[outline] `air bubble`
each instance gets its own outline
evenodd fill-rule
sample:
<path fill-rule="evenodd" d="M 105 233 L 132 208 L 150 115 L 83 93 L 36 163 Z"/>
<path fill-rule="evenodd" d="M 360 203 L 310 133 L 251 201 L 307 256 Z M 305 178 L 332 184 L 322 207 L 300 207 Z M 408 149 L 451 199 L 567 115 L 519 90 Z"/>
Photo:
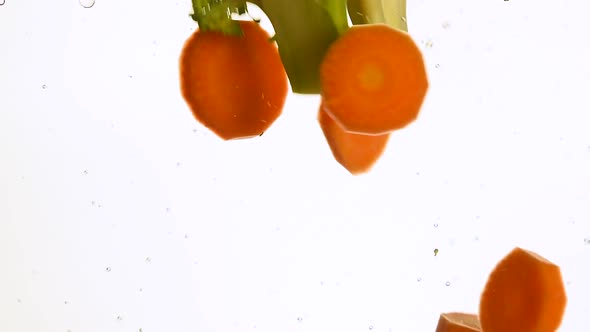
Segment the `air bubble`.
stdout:
<path fill-rule="evenodd" d="M 95 0 L 79 0 L 80 5 L 85 8 L 90 8 L 94 6 L 95 2 Z M 0 0 L 1 1 L 3 0 Z"/>
<path fill-rule="evenodd" d="M 0 0 L 0 6 L 4 5 L 5 4 L 5 0 Z"/>
<path fill-rule="evenodd" d="M 451 284 L 448 280 L 445 284 L 447 287 L 451 285 Z"/>

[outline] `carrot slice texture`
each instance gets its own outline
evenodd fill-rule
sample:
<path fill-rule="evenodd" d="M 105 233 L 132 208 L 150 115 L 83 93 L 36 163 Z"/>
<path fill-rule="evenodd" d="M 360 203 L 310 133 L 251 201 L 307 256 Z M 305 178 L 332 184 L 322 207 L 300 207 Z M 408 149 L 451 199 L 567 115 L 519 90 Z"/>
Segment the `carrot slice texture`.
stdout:
<path fill-rule="evenodd" d="M 329 47 L 320 67 L 321 92 L 326 110 L 332 116 L 348 131 L 364 134 L 384 134 L 406 126 L 417 118 L 429 85 L 422 55 L 418 47 L 407 33 L 384 24 L 353 25 L 337 40 Z"/>
<path fill-rule="evenodd" d="M 197 120 L 225 140 L 258 136 L 269 128 L 281 114 L 288 92 L 288 79 L 275 43 L 270 41 L 270 35 L 258 24 L 252 21 L 239 21 L 244 36 L 225 35 L 219 32 L 197 30 L 186 41 L 180 57 L 180 85 L 182 95 Z"/>
<path fill-rule="evenodd" d="M 561 324 L 565 310 L 567 299 L 560 268 L 553 263 L 533 252 L 516 247 L 504 259 L 499 262 L 490 275 L 481 296 L 479 314 L 482 330 L 487 332 L 555 332 Z"/>
<path fill-rule="evenodd" d="M 335 159 L 352 174 L 356 175 L 368 172 L 379 159 L 386 147 L 390 134 L 385 134 L 376 136 L 352 133 L 346 131 L 320 106 L 318 117 L 318 121 L 330 148 Z"/>
<path fill-rule="evenodd" d="M 436 332 L 482 332 L 477 314 L 454 312 L 441 314 L 438 323 L 437 327 Z"/>

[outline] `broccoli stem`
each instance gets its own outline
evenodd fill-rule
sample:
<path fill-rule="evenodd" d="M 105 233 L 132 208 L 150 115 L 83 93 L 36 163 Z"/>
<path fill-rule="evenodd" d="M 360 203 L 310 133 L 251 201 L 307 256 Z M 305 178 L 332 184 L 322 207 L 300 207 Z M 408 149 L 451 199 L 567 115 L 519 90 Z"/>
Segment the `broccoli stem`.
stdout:
<path fill-rule="evenodd" d="M 320 94 L 319 66 L 328 48 L 348 27 L 346 12 L 346 2 L 342 0 L 255 0 L 249 2 L 257 4 L 268 17 L 276 33 L 275 39 L 278 45 L 280 55 L 289 79 L 293 93 L 302 94 Z"/>
<path fill-rule="evenodd" d="M 408 30 L 406 19 L 406 0 L 347 0 L 347 7 L 349 15 L 353 24 L 361 24 L 384 23 L 403 31 L 407 32 Z"/>

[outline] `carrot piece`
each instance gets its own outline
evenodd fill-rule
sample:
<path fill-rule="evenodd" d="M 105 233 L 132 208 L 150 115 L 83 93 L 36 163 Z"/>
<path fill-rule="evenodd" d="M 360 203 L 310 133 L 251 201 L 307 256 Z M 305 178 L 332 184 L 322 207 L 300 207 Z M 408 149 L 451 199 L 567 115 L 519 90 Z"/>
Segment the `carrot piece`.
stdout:
<path fill-rule="evenodd" d="M 492 270 L 480 299 L 479 315 L 482 330 L 486 332 L 555 332 L 561 324 L 567 301 L 564 285 L 559 267 L 536 253 L 516 247 Z"/>
<path fill-rule="evenodd" d="M 280 116 L 288 93 L 288 80 L 275 43 L 270 41 L 270 36 L 260 25 L 252 21 L 239 21 L 243 36 L 224 34 L 220 32 L 198 30 L 187 39 L 180 57 L 180 84 L 182 96 L 197 120 L 225 140 L 258 136 L 269 128 L 274 121 Z"/>
<path fill-rule="evenodd" d="M 320 68 L 321 94 L 325 104 L 325 108 L 347 131 L 368 134 L 384 134 L 406 126 L 417 118 L 429 85 L 426 70 L 421 52 L 408 34 L 384 24 L 353 25 L 335 41 L 331 45 L 327 51 Z"/>
<path fill-rule="evenodd" d="M 354 176 L 363 173 L 368 172 L 381 156 L 387 144 L 390 134 L 376 135 L 367 135 L 347 132 L 320 106 L 318 117 L 318 121 L 330 148 L 335 159 Z"/>
<path fill-rule="evenodd" d="M 453 312 L 449 313 L 445 313 L 441 314 L 438 323 L 437 327 L 436 332 L 481 332 L 479 320 L 476 314 Z"/>

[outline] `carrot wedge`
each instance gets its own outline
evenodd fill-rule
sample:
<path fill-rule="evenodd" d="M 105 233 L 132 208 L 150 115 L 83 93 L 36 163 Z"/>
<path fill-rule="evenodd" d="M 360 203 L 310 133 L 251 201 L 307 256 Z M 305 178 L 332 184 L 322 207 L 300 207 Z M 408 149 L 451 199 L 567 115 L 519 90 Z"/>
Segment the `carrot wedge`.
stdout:
<path fill-rule="evenodd" d="M 390 134 L 376 135 L 366 135 L 347 132 L 320 106 L 318 117 L 318 121 L 335 159 L 353 175 L 358 175 L 369 171 L 381 156 L 386 147 Z"/>
<path fill-rule="evenodd" d="M 480 299 L 479 314 L 482 330 L 486 332 L 555 332 L 561 324 L 567 301 L 565 290 L 560 270 L 558 266 L 537 254 L 517 247 L 498 263 L 489 276 Z"/>
<path fill-rule="evenodd" d="M 437 327 L 436 332 L 482 332 L 477 314 L 453 312 L 441 314 L 438 323 Z"/>
<path fill-rule="evenodd" d="M 384 24 L 364 24 L 352 26 L 331 44 L 322 62 L 320 69 L 321 93 L 326 111 L 347 131 L 356 133 L 377 135 L 388 133 L 406 126 L 417 118 L 429 85 L 423 57 L 418 47 L 407 33 Z"/>

